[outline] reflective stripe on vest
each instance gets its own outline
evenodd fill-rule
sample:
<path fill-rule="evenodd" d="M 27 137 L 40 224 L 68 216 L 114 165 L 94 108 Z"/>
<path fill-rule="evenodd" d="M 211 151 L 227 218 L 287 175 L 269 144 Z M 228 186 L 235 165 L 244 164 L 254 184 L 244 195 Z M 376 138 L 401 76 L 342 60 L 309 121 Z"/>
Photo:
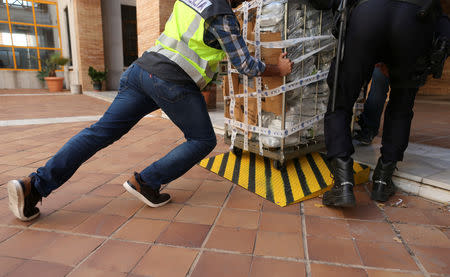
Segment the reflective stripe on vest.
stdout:
<path fill-rule="evenodd" d="M 216 49 L 206 45 L 203 41 L 204 35 L 204 28 L 205 20 L 196 12 L 192 8 L 180 1 L 176 1 L 173 12 L 165 26 L 165 30 L 158 39 L 155 46 L 149 49 L 148 51 L 159 53 L 165 56 L 177 64 L 190 76 L 200 89 L 203 89 L 212 79 L 218 67 L 218 64 L 226 55 L 224 51 L 220 49 Z"/>

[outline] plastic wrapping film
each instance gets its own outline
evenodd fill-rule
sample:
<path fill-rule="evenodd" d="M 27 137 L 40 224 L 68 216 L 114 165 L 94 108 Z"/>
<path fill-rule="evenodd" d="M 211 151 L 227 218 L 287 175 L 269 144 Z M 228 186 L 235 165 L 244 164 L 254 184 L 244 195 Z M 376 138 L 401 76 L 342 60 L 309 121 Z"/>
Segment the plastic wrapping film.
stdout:
<path fill-rule="evenodd" d="M 283 140 L 285 146 L 307 144 L 318 136 L 323 135 L 323 120 L 327 106 L 329 91 L 326 79 L 335 50 L 335 41 L 331 34 L 333 19 L 331 12 L 324 12 L 316 10 L 305 0 L 256 0 L 245 3 L 235 11 L 244 14 L 243 34 L 254 32 L 254 41 L 247 40 L 248 44 L 254 46 L 256 58 L 260 58 L 261 52 L 260 48 L 286 48 L 289 57 L 294 63 L 292 73 L 286 77 L 286 84 L 276 88 L 269 89 L 261 86 L 261 77 L 252 79 L 242 78 L 244 85 L 243 94 L 230 93 L 225 99 L 231 99 L 230 110 L 237 99 L 244 97 L 245 111 L 247 111 L 249 98 L 257 98 L 258 124 L 252 125 L 248 123 L 248 114 L 245 112 L 245 122 L 239 122 L 230 114 L 230 118 L 226 118 L 225 122 L 232 134 L 232 148 L 237 133 L 244 135 L 244 150 L 248 150 L 248 140 L 258 141 L 260 146 L 260 154 L 262 154 L 262 147 L 275 148 L 280 147 Z M 285 129 L 282 125 L 282 115 L 261 110 L 261 97 L 273 97 L 280 94 L 286 94 L 285 117 Z M 286 28 L 286 36 L 282 35 L 282 41 L 260 42 L 260 35 L 269 32 L 280 32 Z M 249 30 L 249 9 L 256 9 L 256 22 L 253 30 Z M 231 74 L 238 71 L 229 68 L 230 91 L 232 87 Z M 287 26 L 285 26 L 285 9 L 287 5 Z M 253 89 L 249 93 L 249 84 Z M 249 139 L 249 132 L 253 133 Z"/>

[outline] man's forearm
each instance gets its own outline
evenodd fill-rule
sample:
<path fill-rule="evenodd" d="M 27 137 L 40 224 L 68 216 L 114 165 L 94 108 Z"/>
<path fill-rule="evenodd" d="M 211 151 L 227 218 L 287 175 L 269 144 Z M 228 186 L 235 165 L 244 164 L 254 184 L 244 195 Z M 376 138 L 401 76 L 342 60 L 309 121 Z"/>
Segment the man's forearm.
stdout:
<path fill-rule="evenodd" d="M 278 66 L 279 65 L 275 65 L 267 64 L 266 65 L 265 71 L 262 74 L 262 76 L 280 76 L 280 70 Z"/>

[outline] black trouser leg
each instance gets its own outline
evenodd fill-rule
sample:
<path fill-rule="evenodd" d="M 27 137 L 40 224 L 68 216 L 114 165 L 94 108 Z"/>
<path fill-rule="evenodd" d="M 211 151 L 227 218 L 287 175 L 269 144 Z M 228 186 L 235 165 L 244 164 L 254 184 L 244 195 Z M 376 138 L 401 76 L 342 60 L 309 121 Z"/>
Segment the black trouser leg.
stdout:
<path fill-rule="evenodd" d="M 374 68 L 374 65 L 381 60 L 378 49 L 385 49 L 385 35 L 379 30 L 383 29 L 386 21 L 383 17 L 383 8 L 370 2 L 360 5 L 351 15 L 348 26 L 345 45 L 345 52 L 344 59 L 340 66 L 335 108 L 335 112 L 331 112 L 331 97 L 330 99 L 324 123 L 325 137 L 328 158 L 351 156 L 354 152 L 354 148 L 352 144 L 351 129 L 351 120 L 353 113 L 353 106 L 359 95 L 363 84 L 369 80 Z M 334 62 L 328 77 L 328 83 L 331 91 L 332 90 L 334 77 Z"/>
<path fill-rule="evenodd" d="M 409 137 L 410 136 L 411 122 L 414 114 L 413 110 L 415 97 L 418 90 L 418 88 L 394 88 L 391 92 L 389 101 L 385 113 L 383 132 L 381 153 L 382 155 L 383 161 L 403 161 L 403 155 L 408 145 Z"/>

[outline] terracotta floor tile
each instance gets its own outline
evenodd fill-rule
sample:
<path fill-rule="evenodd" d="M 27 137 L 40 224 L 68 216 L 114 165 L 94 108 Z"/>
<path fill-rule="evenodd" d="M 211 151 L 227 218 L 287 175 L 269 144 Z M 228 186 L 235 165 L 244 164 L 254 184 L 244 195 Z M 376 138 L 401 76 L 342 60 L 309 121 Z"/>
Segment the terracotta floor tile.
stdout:
<path fill-rule="evenodd" d="M 142 209 L 136 214 L 136 217 L 155 219 L 159 219 L 172 220 L 179 212 L 183 207 L 183 204 L 169 203 L 168 204 L 161 207 L 155 208 L 150 207 L 146 206 Z"/>
<path fill-rule="evenodd" d="M 122 216 L 96 213 L 91 216 L 85 221 L 72 230 L 72 232 L 86 234 L 102 236 L 109 236 L 123 224 L 127 221 L 127 218 Z"/>
<path fill-rule="evenodd" d="M 239 252 L 245 254 L 252 254 L 254 248 L 256 235 L 256 230 L 252 230 L 239 228 L 232 228 L 228 227 L 216 226 L 213 230 L 205 247 L 213 249 L 220 249 Z"/>
<path fill-rule="evenodd" d="M 343 276 L 348 277 L 367 277 L 366 271 L 363 269 L 358 268 L 342 267 L 330 265 L 313 263 L 312 262 L 311 267 L 312 276 L 317 277 L 339 277 Z"/>
<path fill-rule="evenodd" d="M 8 195 L 8 194 L 7 190 L 5 186 L 1 186 L 3 187 L 0 187 L 0 199 L 6 198 Z M 1 185 L 1 180 L 0 183 Z"/>
<path fill-rule="evenodd" d="M 190 268 L 198 253 L 198 251 L 189 249 L 154 245 L 145 255 L 133 271 L 134 274 L 156 277 L 184 277 L 188 273 Z"/>
<path fill-rule="evenodd" d="M 72 181 L 71 183 L 67 183 L 60 187 L 57 191 L 62 193 L 75 194 L 80 194 L 78 195 L 86 194 L 94 190 L 103 184 L 95 182 L 87 182 L 83 180 L 79 180 L 81 181 Z"/>
<path fill-rule="evenodd" d="M 219 180 L 205 180 L 202 184 L 199 190 L 203 191 L 220 192 L 228 194 L 233 186 L 235 184 L 223 178 Z"/>
<path fill-rule="evenodd" d="M 362 221 L 348 220 L 348 224 L 351 234 L 355 239 L 365 241 L 375 241 L 394 242 L 394 238 L 397 237 L 390 224 L 383 222 L 370 222 Z"/>
<path fill-rule="evenodd" d="M 386 202 L 386 206 L 390 206 L 395 203 L 400 199 L 402 200 L 402 204 L 406 205 L 409 208 L 415 208 L 425 210 L 430 210 L 437 209 L 441 206 L 440 205 L 436 203 L 418 196 L 406 195 L 401 195 L 403 196 L 395 197 L 391 198 L 390 200 Z"/>
<path fill-rule="evenodd" d="M 255 229 L 258 227 L 258 223 L 260 215 L 259 212 L 252 211 L 248 211 L 232 209 L 224 209 L 221 214 L 216 225 L 228 227 L 244 228 L 251 229 Z"/>
<path fill-rule="evenodd" d="M 306 216 L 305 219 L 307 236 L 308 235 L 319 237 L 341 238 L 345 238 L 350 239 L 351 237 L 347 221 L 338 219 L 324 218 L 313 216 Z"/>
<path fill-rule="evenodd" d="M 2 242 L 7 239 L 9 238 L 20 231 L 22 230 L 16 228 L 0 227 L 0 242 Z"/>
<path fill-rule="evenodd" d="M 71 230 L 79 225 L 87 219 L 91 214 L 85 213 L 66 211 L 57 211 L 52 214 L 37 221 L 33 226 L 37 228 L 52 229 L 67 231 Z"/>
<path fill-rule="evenodd" d="M 104 184 L 88 194 L 91 195 L 107 197 L 116 197 L 124 193 L 125 191 L 124 186 L 123 188 L 122 184 Z"/>
<path fill-rule="evenodd" d="M 106 183 L 109 184 L 113 184 L 117 185 L 122 186 L 122 184 L 130 178 L 131 174 L 125 173 L 126 174 L 121 174 L 111 180 Z"/>
<path fill-rule="evenodd" d="M 402 244 L 398 243 L 374 242 L 356 241 L 359 252 L 363 261 L 363 264 L 367 266 L 396 269 L 410 270 L 417 271 L 418 268 L 414 261 L 409 254 Z"/>
<path fill-rule="evenodd" d="M 208 252 L 204 252 L 202 255 L 191 276 L 194 277 L 231 277 L 229 276 L 238 277 L 247 277 L 249 273 L 250 269 L 251 261 L 251 257 L 238 255 L 227 254 Z"/>
<path fill-rule="evenodd" d="M 192 191 L 196 191 L 200 186 L 203 182 L 203 180 L 199 179 L 200 180 L 194 179 L 190 179 L 182 177 L 173 181 L 167 185 L 167 188 L 170 189 L 187 190 Z"/>
<path fill-rule="evenodd" d="M 15 258 L 4 257 L 0 257 L 0 276 L 5 276 L 9 273 L 13 271 L 19 267 L 20 265 L 24 263 L 24 260 L 19 259 Z"/>
<path fill-rule="evenodd" d="M 284 213 L 288 213 L 293 214 L 300 215 L 300 203 L 294 204 L 289 205 L 284 207 L 281 207 L 267 200 L 263 200 L 263 212 L 271 212 Z"/>
<path fill-rule="evenodd" d="M 163 193 L 167 193 L 171 195 L 171 202 L 174 203 L 184 204 L 186 202 L 192 197 L 193 193 L 193 191 L 183 190 L 167 189 L 162 190 Z"/>
<path fill-rule="evenodd" d="M 165 232 L 161 234 L 161 235 L 157 240 L 158 243 L 190 247 L 201 247 L 202 244 L 206 236 L 210 229 L 209 225 L 194 224 L 177 222 L 172 222 L 169 226 Z"/>
<path fill-rule="evenodd" d="M 45 198 L 42 204 L 42 207 L 39 203 L 38 206 L 40 208 L 41 212 L 49 212 L 60 209 L 68 204 L 73 201 L 82 197 L 81 195 L 77 194 L 70 194 L 62 192 L 56 191 L 49 196 L 50 197 Z"/>
<path fill-rule="evenodd" d="M 43 217 L 43 216 L 42 212 L 41 215 L 37 218 L 31 221 L 25 222 L 21 221 L 15 217 L 9 209 L 10 208 L 4 208 L 3 211 L 3 215 L 1 210 L 0 213 L 0 224 L 6 225 L 12 227 L 25 227 L 29 226 L 38 221 Z M 0 209 L 2 209 L 1 206 L 0 204 Z"/>
<path fill-rule="evenodd" d="M 445 234 L 446 234 L 446 235 L 450 240 L 450 229 L 444 228 L 440 228 L 441 231 Z"/>
<path fill-rule="evenodd" d="M 175 218 L 175 221 L 190 223 L 195 223 L 209 225 L 213 224 L 219 212 L 219 208 L 210 207 L 188 206 L 184 206 Z"/>
<path fill-rule="evenodd" d="M 116 272 L 97 269 L 86 266 L 80 266 L 68 276 L 73 277 L 127 277 L 131 276 L 124 273 Z"/>
<path fill-rule="evenodd" d="M 370 202 L 366 204 L 360 204 L 356 206 L 358 207 L 347 209 L 343 209 L 343 214 L 345 218 L 353 219 L 368 220 L 373 220 L 380 221 L 384 219 L 384 216 L 380 210 L 374 203 L 375 202 Z"/>
<path fill-rule="evenodd" d="M 206 177 L 209 173 L 209 171 L 197 165 L 195 166 L 183 175 L 184 178 L 193 179 L 205 179 Z"/>
<path fill-rule="evenodd" d="M 301 217 L 295 214 L 281 213 L 263 212 L 261 217 L 260 222 L 259 230 L 263 231 L 276 232 L 286 232 L 284 233 L 293 232 L 302 232 L 301 221 Z"/>
<path fill-rule="evenodd" d="M 262 208 L 262 204 L 265 200 L 257 195 L 246 190 L 238 186 L 236 186 L 231 194 L 226 206 L 228 208 L 243 209 L 250 210 L 254 210 L 258 211 Z"/>
<path fill-rule="evenodd" d="M 450 248 L 434 247 L 428 246 L 410 245 L 411 248 L 422 264 L 429 273 L 442 274 L 450 274 Z"/>
<path fill-rule="evenodd" d="M 89 267 L 108 271 L 119 272 L 129 272 L 138 262 L 145 253 L 149 247 L 148 245 L 129 242 L 111 240 L 107 242 L 83 263 L 84 265 Z"/>
<path fill-rule="evenodd" d="M 145 242 L 149 243 L 153 243 L 167 227 L 170 223 L 168 221 L 154 220 L 150 219 L 138 218 L 133 218 L 126 223 L 122 228 L 113 235 L 113 237 L 125 240 Z"/>
<path fill-rule="evenodd" d="M 339 208 L 327 207 L 322 204 L 322 199 L 320 198 L 315 198 L 304 201 L 304 213 L 307 215 L 319 216 L 324 217 L 329 217 L 342 218 L 344 217 L 343 213 L 343 209 Z"/>
<path fill-rule="evenodd" d="M 251 270 L 250 277 L 299 277 L 306 276 L 306 271 L 305 264 L 298 262 L 285 261 L 255 257 L 252 264 Z"/>
<path fill-rule="evenodd" d="M 281 233 L 258 231 L 257 236 L 256 243 L 254 253 L 255 255 L 268 256 L 288 257 L 299 258 L 304 258 L 303 243 L 302 238 L 300 233 Z"/>
<path fill-rule="evenodd" d="M 377 270 L 367 269 L 368 277 L 419 277 L 424 276 L 419 272 L 415 273 L 409 272 L 408 273 L 398 272 L 387 271 Z"/>
<path fill-rule="evenodd" d="M 192 196 L 189 200 L 188 203 L 192 205 L 200 205 L 215 206 L 219 207 L 222 206 L 227 196 L 227 193 L 221 192 L 205 191 L 197 190 Z"/>
<path fill-rule="evenodd" d="M 445 234 L 441 232 L 438 228 L 434 227 L 426 226 L 415 225 L 405 224 L 397 224 L 395 225 L 400 231 L 401 236 L 405 239 L 408 244 L 412 244 L 429 246 L 444 247 L 450 248 L 450 241 Z"/>
<path fill-rule="evenodd" d="M 117 199 L 113 200 L 103 208 L 99 211 L 100 213 L 117 215 L 127 217 L 129 217 L 133 215 L 141 208 L 145 205 L 144 203 L 138 200 L 124 199 Z"/>
<path fill-rule="evenodd" d="M 57 263 L 69 266 L 75 266 L 91 253 L 94 249 L 98 247 L 103 241 L 103 239 L 92 238 L 81 236 L 65 235 L 61 235 L 53 241 L 46 247 L 42 249 L 37 254 L 33 259 L 38 260 Z"/>
<path fill-rule="evenodd" d="M 327 238 L 323 237 L 308 236 L 308 245 L 309 257 L 311 260 L 331 262 L 338 263 L 356 265 L 362 265 L 362 262 L 355 247 L 354 241 L 350 239 Z"/>
<path fill-rule="evenodd" d="M 414 208 L 389 207 L 385 207 L 384 209 L 386 214 L 392 222 L 406 223 L 427 224 L 432 224 L 431 220 L 423 213 L 423 210 Z"/>
<path fill-rule="evenodd" d="M 431 224 L 434 225 L 450 227 L 450 212 L 437 209 L 433 209 L 435 210 L 422 210 L 425 216 L 429 219 Z"/>
<path fill-rule="evenodd" d="M 63 210 L 73 211 L 78 212 L 88 212 L 92 213 L 96 212 L 108 204 L 112 199 L 113 198 L 109 198 L 94 196 L 85 196 L 72 202 L 68 205 L 63 208 Z"/>
<path fill-rule="evenodd" d="M 0 244 L 0 255 L 5 256 L 23 258 L 29 259 L 41 251 L 45 247 L 54 240 L 62 235 L 48 232 L 35 231 L 29 230 L 25 230 L 25 231 L 16 235 Z"/>
<path fill-rule="evenodd" d="M 44 262 L 40 261 L 27 261 L 19 267 L 8 275 L 8 277 L 36 277 L 37 275 L 41 276 L 62 277 L 66 276 L 73 268 L 68 266 L 55 263 Z"/>

